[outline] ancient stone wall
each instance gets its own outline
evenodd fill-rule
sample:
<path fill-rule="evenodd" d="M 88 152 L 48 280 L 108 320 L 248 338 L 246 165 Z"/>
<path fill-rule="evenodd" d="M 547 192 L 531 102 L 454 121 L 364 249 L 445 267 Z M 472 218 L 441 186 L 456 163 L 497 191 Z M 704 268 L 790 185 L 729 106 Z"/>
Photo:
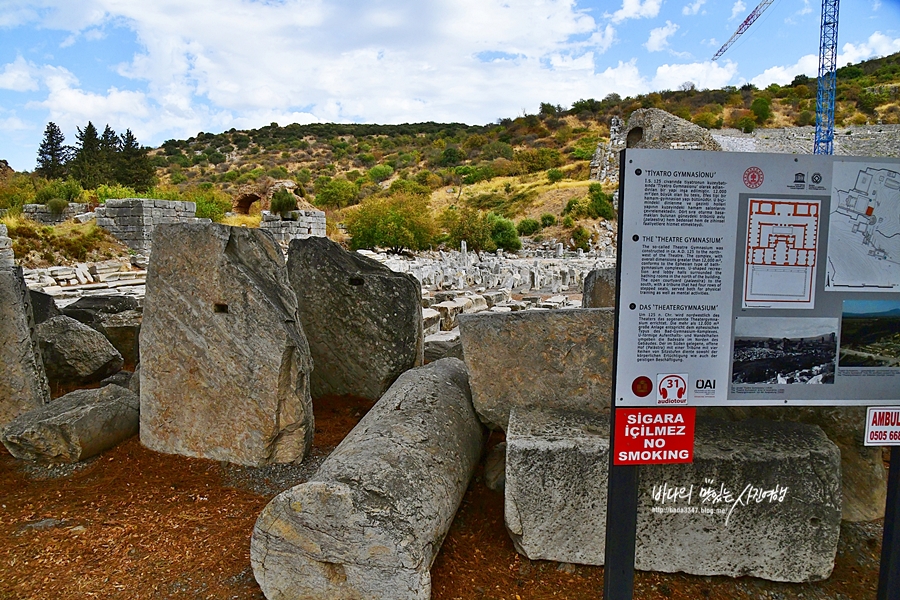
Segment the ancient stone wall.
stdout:
<path fill-rule="evenodd" d="M 23 206 L 23 215 L 28 219 L 45 224 L 57 224 L 63 222 L 87 211 L 88 204 L 78 203 L 69 203 L 67 207 L 60 213 L 53 213 L 46 205 L 40 204 L 27 204 Z"/>
<path fill-rule="evenodd" d="M 264 211 L 262 217 L 259 228 L 268 231 L 273 234 L 276 240 L 282 243 L 288 243 L 293 239 L 305 239 L 311 237 L 326 237 L 326 221 L 324 212 L 317 210 L 299 210 L 290 212 L 285 220 L 279 215 Z"/>
<path fill-rule="evenodd" d="M 209 221 L 195 218 L 196 206 L 195 202 L 188 202 L 147 199 L 128 198 L 124 199 L 109 200 L 102 206 L 95 210 L 97 225 L 105 229 L 136 252 L 149 253 L 151 245 L 151 236 L 156 225 L 167 223 L 187 223 Z"/>

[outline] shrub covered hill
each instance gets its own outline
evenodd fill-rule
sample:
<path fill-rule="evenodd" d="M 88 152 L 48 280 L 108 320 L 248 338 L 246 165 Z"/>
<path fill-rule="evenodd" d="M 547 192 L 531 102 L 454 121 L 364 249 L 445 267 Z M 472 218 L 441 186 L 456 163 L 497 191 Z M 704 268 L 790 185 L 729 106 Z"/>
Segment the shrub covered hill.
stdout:
<path fill-rule="evenodd" d="M 588 181 L 589 161 L 599 141 L 606 140 L 611 116 L 625 119 L 638 108 L 658 107 L 707 129 L 805 126 L 815 124 L 816 80 L 800 75 L 788 85 L 757 89 L 752 85 L 700 91 L 689 81 L 677 89 L 623 98 L 613 92 L 601 100 L 581 99 L 566 108 L 549 102 L 540 104 L 537 113 L 502 119 L 490 125 L 423 123 L 395 125 L 347 124 L 271 125 L 257 129 L 198 134 L 186 140 L 169 140 L 156 149 L 146 149 L 149 161 L 155 168 L 155 186 L 141 193 L 113 181 L 82 193 L 94 202 L 129 194 L 196 200 L 202 215 L 222 220 L 231 200 L 244 185 L 266 186 L 275 179 L 291 179 L 296 183 L 295 194 L 327 212 L 330 236 L 342 236 L 335 224 L 344 222 L 355 247 L 426 248 L 443 243 L 454 247 L 464 238 L 472 249 L 517 248 L 519 233 L 535 240 L 557 238 L 583 247 L 603 219 L 615 219 L 607 190 Z M 835 118 L 837 126 L 900 122 L 900 57 L 899 53 L 838 69 Z M 18 197 L 0 188 L 0 207 L 13 208 L 26 199 L 20 187 Z M 31 181 L 33 190 L 54 183 Z M 243 222 L 252 225 L 257 206 Z M 378 232 L 392 232 L 388 239 Z"/>

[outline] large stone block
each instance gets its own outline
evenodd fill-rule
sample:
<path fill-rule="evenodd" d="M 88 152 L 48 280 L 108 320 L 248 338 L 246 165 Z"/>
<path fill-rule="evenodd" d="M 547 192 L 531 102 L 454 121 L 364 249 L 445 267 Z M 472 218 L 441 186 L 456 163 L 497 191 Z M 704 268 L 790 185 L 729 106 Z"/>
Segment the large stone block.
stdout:
<path fill-rule="evenodd" d="M 424 363 L 424 353 L 421 287 L 412 275 L 394 272 L 378 262 L 354 252 L 348 252 L 326 238 L 312 237 L 291 241 L 288 253 L 288 274 L 298 299 L 300 317 L 309 342 L 315 366 L 311 378 L 312 395 L 316 397 L 332 394 L 343 395 L 349 394 L 372 399 L 378 399 L 402 372 Z"/>
<path fill-rule="evenodd" d="M 582 308 L 595 308 L 614 307 L 616 303 L 616 268 L 592 269 L 585 277 L 583 285 Z"/>
<path fill-rule="evenodd" d="M 142 320 L 142 312 L 134 310 L 129 310 L 118 313 L 110 314 L 100 314 L 99 329 L 122 356 L 125 364 L 133 367 L 140 361 L 139 350 L 139 338 Z"/>
<path fill-rule="evenodd" d="M 255 229 L 208 224 L 159 225 L 154 234 L 154 248 L 149 267 L 140 338 L 141 364 L 141 442 L 153 450 L 257 466 L 280 462 L 300 462 L 311 446 L 314 428 L 308 377 L 313 365 L 297 312 L 296 298 L 287 280 L 282 253 L 270 235 Z"/>
<path fill-rule="evenodd" d="M 3 429 L 0 439 L 12 455 L 20 459 L 42 462 L 76 462 L 93 456 L 136 434 L 138 430 L 140 402 L 138 396 L 129 390 L 117 385 L 109 385 L 98 389 L 78 390 L 65 395 L 44 406 L 19 416 Z"/>
<path fill-rule="evenodd" d="M 483 313 L 459 316 L 462 346 L 469 373 L 475 407 L 480 417 L 488 426 L 506 430 L 511 407 L 540 407 L 592 412 L 605 411 L 609 406 L 611 393 L 614 326 L 614 311 L 607 309 L 579 309 L 559 311 L 522 311 L 510 313 Z"/>
<path fill-rule="evenodd" d="M 98 381 L 122 369 L 124 359 L 103 334 L 65 315 L 60 315 L 37 325 L 36 332 L 47 376 L 51 384 L 84 383 Z"/>
<path fill-rule="evenodd" d="M 842 519 L 848 521 L 871 521 L 883 517 L 887 494 L 886 476 L 881 447 L 864 447 L 866 407 L 842 406 L 838 407 L 818 406 L 803 407 L 707 407 L 699 410 L 704 414 L 729 420 L 741 420 L 751 418 L 800 422 L 821 427 L 828 438 L 839 447 L 841 455 L 842 489 Z"/>
<path fill-rule="evenodd" d="M 464 363 L 451 357 L 404 373 L 324 462 L 317 473 L 307 482 L 277 495 L 265 508 L 257 521 L 251 540 L 251 558 L 254 574 L 266 598 L 423 600 L 430 598 L 431 584 L 430 569 L 480 458 L 484 441 L 483 429 L 473 410 Z"/>
<path fill-rule="evenodd" d="M 0 341 L 0 394 L 0 428 L 21 414 L 45 405 L 50 399 L 49 388 L 37 340 L 34 334 L 34 325 L 28 292 L 21 267 L 0 268 Z"/>
<path fill-rule="evenodd" d="M 840 529 L 840 452 L 818 427 L 796 423 L 753 420 L 738 423 L 702 418 L 697 420 L 694 464 L 642 466 L 639 472 L 639 493 L 635 566 L 640 570 L 733 576 L 749 575 L 779 581 L 802 582 L 827 578 L 832 571 Z M 514 410 L 507 436 L 506 490 L 506 520 L 518 550 L 531 558 L 600 565 L 604 560 L 609 447 L 607 418 L 586 414 Z"/>

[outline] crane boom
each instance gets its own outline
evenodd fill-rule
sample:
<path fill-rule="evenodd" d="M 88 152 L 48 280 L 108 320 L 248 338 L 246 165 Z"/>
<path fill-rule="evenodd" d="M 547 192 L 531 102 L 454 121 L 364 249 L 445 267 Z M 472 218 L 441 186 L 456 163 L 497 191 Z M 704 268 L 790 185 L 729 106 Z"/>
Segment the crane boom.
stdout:
<path fill-rule="evenodd" d="M 717 60 L 735 42 L 739 36 L 745 32 L 775 0 L 763 0 L 759 4 L 746 18 L 731 37 L 716 53 L 712 58 L 713 61 Z"/>
<path fill-rule="evenodd" d="M 823 0 L 822 9 L 819 62 L 817 94 L 816 129 L 814 147 L 814 154 L 833 155 L 835 97 L 839 0 Z"/>

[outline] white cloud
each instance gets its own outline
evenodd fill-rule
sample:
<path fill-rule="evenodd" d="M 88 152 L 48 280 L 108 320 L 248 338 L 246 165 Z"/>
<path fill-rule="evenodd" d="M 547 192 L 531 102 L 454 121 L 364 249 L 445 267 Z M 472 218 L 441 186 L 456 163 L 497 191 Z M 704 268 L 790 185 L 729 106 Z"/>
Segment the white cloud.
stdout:
<path fill-rule="evenodd" d="M 38 90 L 38 82 L 33 73 L 34 67 L 27 62 L 22 56 L 18 56 L 14 61 L 3 66 L 3 70 L 0 73 L 0 89 L 5 89 L 18 92 L 33 91 Z"/>
<path fill-rule="evenodd" d="M 656 17 L 659 13 L 662 2 L 662 0 L 644 0 L 642 3 L 641 0 L 623 0 L 622 8 L 615 12 L 610 17 L 614 23 L 618 23 L 628 19 L 645 18 L 651 18 Z"/>
<path fill-rule="evenodd" d="M 652 29 L 649 36 L 648 40 L 644 45 L 650 53 L 664 50 L 668 48 L 668 38 L 672 36 L 679 28 L 679 26 L 667 20 L 665 26 Z"/>
<path fill-rule="evenodd" d="M 795 13 L 801 16 L 809 14 L 813 12 L 812 6 L 809 0 L 803 0 L 803 8 Z"/>
<path fill-rule="evenodd" d="M 591 47 L 601 54 L 607 51 L 617 40 L 615 28 L 611 24 L 607 24 L 605 28 L 601 30 L 599 29 L 593 33 L 584 45 Z"/>
<path fill-rule="evenodd" d="M 682 15 L 697 15 L 701 7 L 705 4 L 706 0 L 696 0 L 690 4 L 684 6 L 682 10 Z"/>
<path fill-rule="evenodd" d="M 797 62 L 792 65 L 771 67 L 750 80 L 749 82 L 761 89 L 773 83 L 784 85 L 788 84 L 798 75 L 803 74 L 812 77 L 816 77 L 818 72 L 818 56 L 813 54 L 809 54 L 800 58 Z"/>
<path fill-rule="evenodd" d="M 698 89 L 717 89 L 729 84 L 737 72 L 737 65 L 729 60 L 723 61 L 707 61 L 694 63 L 669 65 L 665 64 L 658 67 L 655 76 L 651 82 L 652 89 L 669 90 L 677 89 L 682 84 L 688 81 L 693 82 Z"/>
<path fill-rule="evenodd" d="M 745 3 L 741 0 L 737 0 L 732 7 L 732 13 L 731 11 L 730 21 L 737 17 L 741 17 L 745 16 L 746 7 Z"/>
<path fill-rule="evenodd" d="M 900 38 L 891 38 L 879 32 L 875 32 L 869 37 L 867 41 L 856 45 L 852 43 L 845 43 L 838 55 L 838 67 L 849 63 L 856 63 L 871 58 L 885 56 L 900 51 Z"/>
<path fill-rule="evenodd" d="M 30 129 L 30 126 L 17 117 L 9 117 L 7 118 L 0 118 L 0 131 L 12 132 L 13 131 L 21 131 Z"/>

